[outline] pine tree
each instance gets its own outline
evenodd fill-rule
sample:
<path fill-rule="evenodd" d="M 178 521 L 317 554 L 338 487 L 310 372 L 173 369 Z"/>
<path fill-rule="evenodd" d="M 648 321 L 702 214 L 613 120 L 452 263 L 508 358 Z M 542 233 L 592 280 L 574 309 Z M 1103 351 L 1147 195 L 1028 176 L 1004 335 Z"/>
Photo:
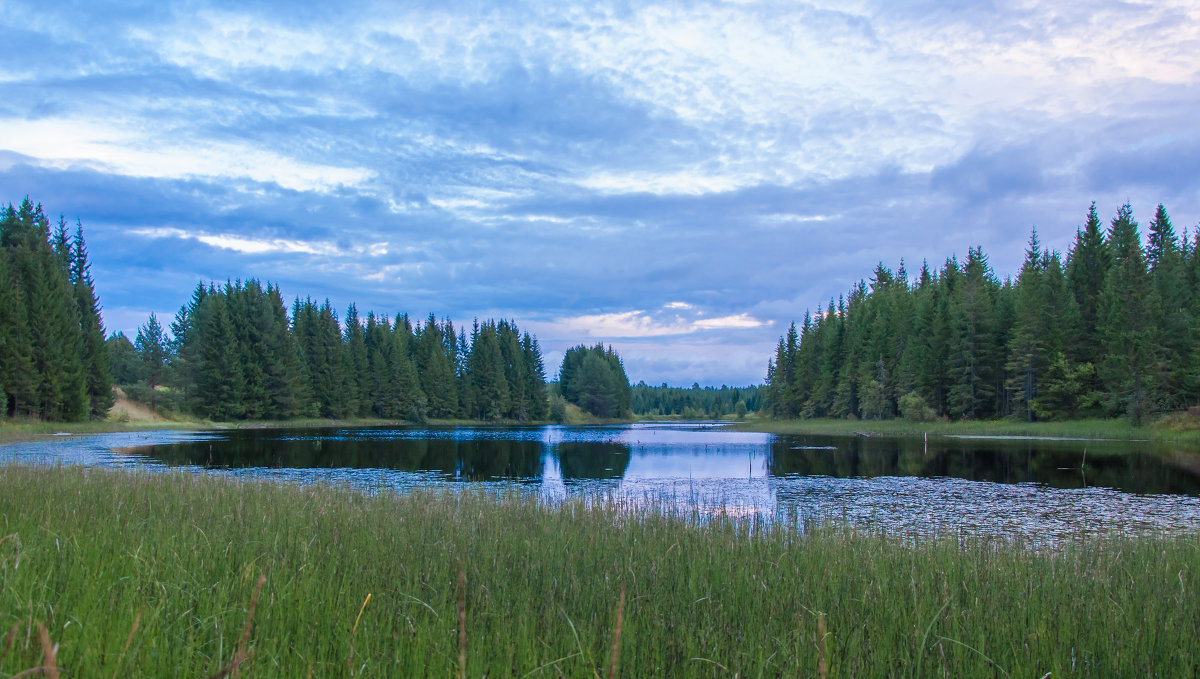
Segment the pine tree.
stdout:
<path fill-rule="evenodd" d="M 34 396 L 35 378 L 31 354 L 31 341 L 26 316 L 25 300 L 19 287 L 19 281 L 13 276 L 9 265 L 11 248 L 0 248 L 0 416 L 30 413 Z M 0 222 L 0 229 L 5 229 L 8 224 L 7 220 Z"/>
<path fill-rule="evenodd" d="M 949 370 L 950 388 L 947 395 L 947 403 L 950 413 L 958 417 L 972 419 L 992 415 L 989 409 L 994 397 L 992 376 L 989 372 L 993 364 L 992 329 L 990 324 L 994 317 L 994 298 L 998 285 L 980 248 L 972 248 L 962 270 L 962 279 L 950 306 L 952 335 L 949 350 Z"/>
<path fill-rule="evenodd" d="M 97 298 L 81 222 L 77 222 L 76 229 L 70 250 L 70 279 L 74 289 L 81 334 L 82 358 L 90 413 L 93 418 L 103 419 L 113 404 L 113 383 L 111 357 L 105 345 L 105 332 L 99 313 L 99 303 Z"/>
<path fill-rule="evenodd" d="M 1184 252 L 1175 233 L 1164 206 L 1159 203 L 1154 219 L 1149 225 L 1146 252 L 1146 259 L 1158 303 L 1161 322 L 1149 329 L 1152 359 L 1152 399 L 1160 408 L 1173 409 L 1186 404 L 1188 387 L 1194 378 L 1196 367 L 1189 361 L 1193 345 L 1194 317 L 1192 312 L 1193 300 Z"/>
<path fill-rule="evenodd" d="M 1071 352 L 1070 359 L 1080 363 L 1096 363 L 1103 354 L 1103 343 L 1098 325 L 1101 312 L 1101 298 L 1112 259 L 1094 203 L 1090 206 L 1084 226 L 1077 231 L 1075 244 L 1068 254 L 1066 272 L 1079 309 L 1082 332 L 1082 339 Z"/>
<path fill-rule="evenodd" d="M 351 304 L 348 308 L 344 331 L 347 396 L 347 410 L 361 417 L 369 416 L 372 410 L 372 405 L 369 394 L 370 386 L 369 364 L 365 339 L 365 331 L 360 321 L 355 304 Z"/>
<path fill-rule="evenodd" d="M 273 419 L 289 419 L 303 415 L 312 416 L 315 412 L 299 346 L 290 331 L 290 324 L 281 295 L 277 287 L 269 284 L 264 295 L 260 288 L 255 304 L 261 346 L 256 354 L 263 366 L 266 401 L 265 411 L 267 416 Z"/>
<path fill-rule="evenodd" d="M 1015 305 L 1015 327 L 1009 345 L 1010 355 L 1007 367 L 1009 389 L 1024 418 L 1028 421 L 1035 420 L 1035 402 L 1039 395 L 1039 387 L 1051 354 L 1049 349 L 1051 326 L 1054 320 L 1049 314 L 1046 293 L 1044 261 L 1035 229 L 1030 238 L 1025 260 L 1018 278 Z"/>
<path fill-rule="evenodd" d="M 86 385 L 80 356 L 82 352 L 79 320 L 74 297 L 69 281 L 69 252 L 60 253 L 50 246 L 49 225 L 40 205 L 34 206 L 27 197 L 17 212 L 18 234 L 23 234 L 15 249 L 15 261 L 25 294 L 25 309 L 37 309 L 38 313 L 27 314 L 27 319 L 32 345 L 31 359 L 37 378 L 34 397 L 36 415 L 51 420 L 79 420 L 87 414 Z"/>
<path fill-rule="evenodd" d="M 196 309 L 194 323 L 196 331 L 190 341 L 196 342 L 195 353 L 196 410 L 203 416 L 214 420 L 223 421 L 238 419 L 244 416 L 244 386 L 242 351 L 230 317 L 228 295 L 211 290 Z"/>
<path fill-rule="evenodd" d="M 450 334 L 451 340 L 448 347 L 443 330 L 432 313 L 427 320 L 416 339 L 417 349 L 417 366 L 422 389 L 428 400 L 429 415 L 435 418 L 451 418 L 456 414 L 458 407 L 458 394 L 453 357 L 447 352 L 454 347 L 452 330 Z"/>
<path fill-rule="evenodd" d="M 503 417 L 508 410 L 509 400 L 508 384 L 504 372 L 504 363 L 495 324 L 488 322 L 474 332 L 467 361 L 467 371 L 469 378 L 475 419 L 493 420 Z"/>
<path fill-rule="evenodd" d="M 1160 321 L 1158 301 L 1147 271 L 1137 226 L 1130 207 L 1127 203 L 1120 208 L 1110 227 L 1108 240 L 1112 258 L 1112 267 L 1105 283 L 1097 327 L 1106 353 L 1101 363 L 1101 375 L 1111 396 L 1109 406 L 1112 411 L 1128 413 L 1136 426 L 1145 423 L 1149 407 L 1146 381 L 1153 368 L 1153 326 Z"/>
<path fill-rule="evenodd" d="M 527 409 L 526 414 L 528 418 L 537 421 L 545 420 L 549 415 L 544 364 L 537 340 L 526 332 L 522 338 L 522 352 L 525 365 L 525 392 L 527 396 Z"/>
<path fill-rule="evenodd" d="M 140 375 L 150 388 L 154 389 L 163 384 L 166 372 L 167 346 L 167 339 L 164 331 L 155 314 L 151 313 L 146 323 L 138 329 L 134 346 L 141 364 Z"/>

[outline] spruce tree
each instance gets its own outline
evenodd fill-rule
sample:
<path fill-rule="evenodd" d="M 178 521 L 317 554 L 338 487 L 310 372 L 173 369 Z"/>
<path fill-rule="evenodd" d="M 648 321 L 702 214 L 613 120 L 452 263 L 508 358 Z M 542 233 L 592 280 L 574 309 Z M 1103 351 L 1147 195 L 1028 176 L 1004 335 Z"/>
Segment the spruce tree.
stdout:
<path fill-rule="evenodd" d="M 467 371 L 471 388 L 471 395 L 474 409 L 473 414 L 476 419 L 493 420 L 503 418 L 508 410 L 510 396 L 504 370 L 504 362 L 495 323 L 487 323 L 477 329 L 474 333 L 467 361 Z"/>
<path fill-rule="evenodd" d="M 211 290 L 195 310 L 195 332 L 191 341 L 196 342 L 195 353 L 196 410 L 203 416 L 214 420 L 223 421 L 238 419 L 244 416 L 244 386 L 242 351 L 230 317 L 228 295 Z"/>
<path fill-rule="evenodd" d="M 36 380 L 32 360 L 32 342 L 26 318 L 26 302 L 18 279 L 14 276 L 9 263 L 12 248 L 0 246 L 0 400 L 3 400 L 0 417 L 7 415 L 27 415 L 32 413 Z M 7 219 L 0 223 L 0 229 L 8 229 Z"/>
<path fill-rule="evenodd" d="M 134 347 L 141 365 L 140 373 L 141 377 L 152 390 L 163 384 L 166 373 L 167 347 L 167 339 L 164 331 L 155 314 L 151 312 L 146 323 L 138 329 Z"/>
<path fill-rule="evenodd" d="M 1078 363 L 1097 363 L 1104 352 L 1099 322 L 1102 302 L 1101 298 L 1111 262 L 1111 255 L 1101 227 L 1094 201 L 1089 208 L 1084 226 L 1077 231 L 1075 244 L 1068 254 L 1066 272 L 1079 309 L 1082 332 L 1082 339 L 1071 352 L 1069 358 Z"/>
<path fill-rule="evenodd" d="M 370 384 L 369 364 L 365 339 L 365 332 L 358 315 L 356 305 L 352 304 L 348 307 L 344 331 L 347 395 L 347 409 L 359 417 L 368 417 L 372 410 L 372 405 L 369 394 Z"/>
<path fill-rule="evenodd" d="M 457 386 L 453 360 L 448 353 L 448 347 L 443 329 L 438 323 L 434 315 L 430 315 L 416 338 L 417 350 L 417 367 L 422 389 L 428 401 L 429 416 L 436 418 L 450 418 L 455 416 L 458 406 Z M 448 345 L 453 348 L 453 340 Z"/>
<path fill-rule="evenodd" d="M 526 332 L 522 338 L 522 352 L 525 365 L 525 388 L 527 407 L 526 414 L 528 418 L 537 421 L 545 420 L 549 413 L 549 407 L 546 391 L 546 381 L 544 364 L 537 340 Z"/>
<path fill-rule="evenodd" d="M 1160 408 L 1169 409 L 1181 407 L 1187 403 L 1188 385 L 1193 381 L 1197 368 L 1190 360 L 1194 337 L 1193 297 L 1184 253 L 1164 206 L 1159 204 L 1154 218 L 1148 228 L 1146 258 L 1162 321 L 1151 329 L 1152 379 L 1152 398 Z"/>
<path fill-rule="evenodd" d="M 80 325 L 82 356 L 90 414 L 94 418 L 103 419 L 113 404 L 113 383 L 111 357 L 105 343 L 105 331 L 99 314 L 99 303 L 97 298 L 81 222 L 77 222 L 75 233 L 70 250 L 70 278 L 74 291 Z"/>
<path fill-rule="evenodd" d="M 1157 298 L 1147 271 L 1137 226 L 1130 207 L 1127 203 L 1120 208 L 1110 227 L 1108 241 L 1112 257 L 1112 267 L 1105 282 L 1097 327 L 1106 353 L 1101 363 L 1101 374 L 1110 395 L 1109 406 L 1111 412 L 1123 412 L 1129 414 L 1135 426 L 1144 423 L 1150 408 L 1147 391 L 1147 380 L 1153 368 L 1153 329 L 1160 320 Z"/>
<path fill-rule="evenodd" d="M 990 372 L 993 356 L 991 342 L 992 329 L 990 325 L 994 317 L 994 298 L 998 285 L 980 248 L 972 248 L 962 270 L 961 282 L 957 289 L 950 306 L 952 332 L 948 355 L 950 388 L 947 394 L 947 403 L 950 413 L 957 417 L 973 419 L 992 415 L 989 408 L 993 401 L 993 383 Z"/>

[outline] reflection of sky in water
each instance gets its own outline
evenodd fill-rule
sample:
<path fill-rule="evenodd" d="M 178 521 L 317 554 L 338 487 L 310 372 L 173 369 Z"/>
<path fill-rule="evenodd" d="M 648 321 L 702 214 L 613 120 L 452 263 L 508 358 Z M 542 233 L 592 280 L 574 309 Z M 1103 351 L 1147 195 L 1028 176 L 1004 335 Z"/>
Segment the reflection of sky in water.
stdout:
<path fill-rule="evenodd" d="M 137 452 L 139 446 L 223 440 L 222 432 L 144 432 L 53 438 L 47 441 L 0 446 L 0 464 L 77 465 L 136 468 L 157 471 L 179 468 L 196 473 L 287 482 L 345 484 L 371 492 L 386 488 L 402 492 L 420 488 L 456 492 L 469 487 L 526 492 L 552 503 L 571 497 L 626 506 L 651 506 L 697 518 L 719 514 L 774 519 L 781 516 L 843 520 L 857 526 L 898 533 L 1022 536 L 1041 542 L 1072 534 L 1107 534 L 1149 531 L 1193 532 L 1200 528 L 1200 498 L 1182 495 L 1136 494 L 1101 488 L 1061 489 L 1035 483 L 998 483 L 957 478 L 883 475 L 872 478 L 790 474 L 772 476 L 768 464 L 772 435 L 663 423 L 644 423 L 631 426 L 583 427 L 335 430 L 298 436 L 294 432 L 264 433 L 266 440 L 361 440 L 518 441 L 541 444 L 541 476 L 513 482 L 459 482 L 441 472 L 369 468 L 270 468 L 260 466 L 211 470 L 194 464 L 171 467 Z M 605 451 L 593 478 L 564 476 L 560 457 L 571 449 Z M 814 454 L 834 454 L 838 451 L 813 450 Z M 609 460 L 624 469 L 605 467 Z"/>

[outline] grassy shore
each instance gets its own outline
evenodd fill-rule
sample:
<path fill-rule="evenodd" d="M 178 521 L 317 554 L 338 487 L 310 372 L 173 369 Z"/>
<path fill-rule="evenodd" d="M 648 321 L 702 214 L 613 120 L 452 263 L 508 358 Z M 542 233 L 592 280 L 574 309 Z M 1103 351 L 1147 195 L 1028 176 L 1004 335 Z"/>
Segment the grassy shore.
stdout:
<path fill-rule="evenodd" d="M 1160 441 L 1169 442 L 1200 443 L 1200 418 L 1175 417 L 1159 420 L 1149 426 L 1135 427 L 1126 419 L 1100 419 L 1042 422 L 1025 422 L 1010 420 L 980 421 L 915 422 L 897 419 L 891 420 L 845 420 L 839 419 L 775 420 L 764 418 L 754 418 L 731 426 L 736 429 L 781 434 L 846 435 L 864 434 L 903 437 L 921 437 L 925 435 L 1031 436 Z"/>
<path fill-rule="evenodd" d="M 176 474 L 125 473 L 98 469 L 1 467 L 0 472 L 0 678 L 52 663 L 67 677 L 175 676 L 208 677 L 227 671 L 255 677 L 354 676 L 522 677 L 767 676 L 893 677 L 1192 676 L 1200 669 L 1197 623 L 1200 618 L 1200 537 L 1085 540 L 1039 550 L 1019 544 L 949 539 L 910 540 L 793 523 L 764 526 L 733 518 L 704 523 L 575 502 L 556 508 L 513 494 L 364 494 L 346 489 L 267 484 Z"/>

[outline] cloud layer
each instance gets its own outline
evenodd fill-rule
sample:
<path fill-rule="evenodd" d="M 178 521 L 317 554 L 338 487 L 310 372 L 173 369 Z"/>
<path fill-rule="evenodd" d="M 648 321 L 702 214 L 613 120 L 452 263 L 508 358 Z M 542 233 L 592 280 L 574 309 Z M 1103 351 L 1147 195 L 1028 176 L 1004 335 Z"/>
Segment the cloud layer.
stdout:
<path fill-rule="evenodd" d="M 1194 225 L 1200 213 L 1200 11 L 1191 2 L 969 4 L 714 2 L 684 3 L 621 2 L 575 7 L 542 3 L 293 3 L 6 3 L 6 57 L 0 64 L 0 199 L 17 202 L 26 194 L 84 223 L 109 328 L 133 330 L 150 310 L 170 315 L 199 280 L 258 277 L 278 282 L 286 295 L 329 297 L 336 306 L 449 317 L 506 316 L 535 331 L 552 356 L 578 342 L 605 341 L 621 350 L 633 379 L 677 384 L 761 381 L 775 339 L 791 320 L 842 292 L 879 262 L 911 269 L 982 244 L 1000 274 L 1015 271 L 1030 227 L 1052 247 L 1066 248 L 1092 199 L 1109 213 L 1127 199 L 1144 218 L 1163 201 L 1179 226 Z"/>

